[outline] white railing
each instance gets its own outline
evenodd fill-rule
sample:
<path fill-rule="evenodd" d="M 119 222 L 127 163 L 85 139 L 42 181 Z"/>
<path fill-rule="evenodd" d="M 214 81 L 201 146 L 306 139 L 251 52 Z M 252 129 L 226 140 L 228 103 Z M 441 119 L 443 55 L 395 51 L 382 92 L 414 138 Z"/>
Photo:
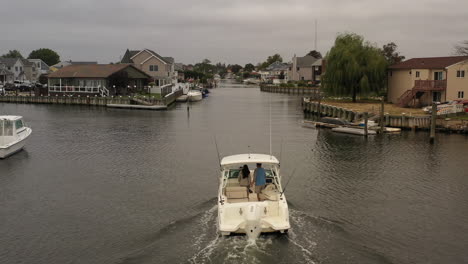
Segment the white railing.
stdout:
<path fill-rule="evenodd" d="M 49 92 L 54 92 L 73 93 L 100 93 L 100 87 L 77 86 L 49 86 L 48 88 Z M 104 87 L 103 87 L 104 89 L 106 88 Z"/>
<path fill-rule="evenodd" d="M 109 91 L 106 87 L 102 86 L 102 88 L 100 85 L 99 89 L 100 87 L 100 92 L 102 97 L 106 97 L 109 96 Z"/>

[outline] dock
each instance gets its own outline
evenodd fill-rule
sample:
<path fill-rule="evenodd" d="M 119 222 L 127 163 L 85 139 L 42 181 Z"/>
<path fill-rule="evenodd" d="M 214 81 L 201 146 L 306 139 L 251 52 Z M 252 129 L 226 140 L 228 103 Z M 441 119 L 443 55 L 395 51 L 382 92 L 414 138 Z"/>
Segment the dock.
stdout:
<path fill-rule="evenodd" d="M 140 105 L 122 104 L 107 104 L 106 106 L 110 108 L 118 108 L 131 109 L 150 110 L 166 110 L 167 108 L 167 106 L 163 105 Z"/>

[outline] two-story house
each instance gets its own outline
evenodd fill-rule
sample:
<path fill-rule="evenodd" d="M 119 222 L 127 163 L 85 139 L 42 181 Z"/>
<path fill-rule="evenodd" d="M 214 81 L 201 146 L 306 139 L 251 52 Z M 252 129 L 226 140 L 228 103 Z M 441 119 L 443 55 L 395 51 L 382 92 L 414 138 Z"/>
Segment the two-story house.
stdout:
<path fill-rule="evenodd" d="M 32 81 L 38 81 L 40 76 L 43 75 L 48 74 L 49 72 L 49 67 L 45 62 L 40 59 L 28 59 L 29 62 L 33 63 L 32 74 Z"/>
<path fill-rule="evenodd" d="M 441 57 L 413 58 L 390 66 L 388 72 L 388 101 L 403 107 L 411 106 L 416 107 L 424 105 L 430 105 L 433 101 L 437 102 L 468 98 L 468 56 L 452 56 L 450 57 Z"/>
<path fill-rule="evenodd" d="M 13 80 L 16 81 L 25 81 L 26 79 L 25 68 L 24 64 L 23 59 L 19 58 L 0 58 L 0 63 L 4 64 L 7 70 L 13 73 Z"/>
<path fill-rule="evenodd" d="M 322 59 L 307 55 L 302 57 L 297 57 L 295 54 L 292 60 L 291 66 L 288 72 L 289 80 L 298 81 L 311 81 L 315 84 L 319 83 L 321 78 L 320 78 L 322 71 Z"/>
<path fill-rule="evenodd" d="M 2 63 L 0 63 L 0 84 L 12 83 L 14 78 L 14 74 L 10 71 L 8 70 L 6 65 Z"/>
<path fill-rule="evenodd" d="M 163 57 L 153 51 L 148 49 L 138 50 L 131 50 L 127 49 L 124 55 L 121 60 L 121 63 L 132 64 L 139 69 L 151 76 L 154 82 L 158 86 L 163 86 L 169 84 L 176 83 L 178 75 L 175 70 L 174 59 L 171 57 Z"/>

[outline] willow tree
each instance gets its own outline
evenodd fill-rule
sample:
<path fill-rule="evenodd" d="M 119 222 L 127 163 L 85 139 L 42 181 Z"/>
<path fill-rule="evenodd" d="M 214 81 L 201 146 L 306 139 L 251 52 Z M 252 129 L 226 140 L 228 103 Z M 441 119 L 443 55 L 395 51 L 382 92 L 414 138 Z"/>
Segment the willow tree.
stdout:
<path fill-rule="evenodd" d="M 380 49 L 371 45 L 367 42 L 364 42 L 363 37 L 355 34 L 346 33 L 338 35 L 333 46 L 326 56 L 326 70 L 322 80 L 323 84 L 324 92 L 329 95 L 336 96 L 351 96 L 355 103 L 357 96 L 364 96 L 377 93 L 383 89 L 385 83 L 387 62 Z"/>

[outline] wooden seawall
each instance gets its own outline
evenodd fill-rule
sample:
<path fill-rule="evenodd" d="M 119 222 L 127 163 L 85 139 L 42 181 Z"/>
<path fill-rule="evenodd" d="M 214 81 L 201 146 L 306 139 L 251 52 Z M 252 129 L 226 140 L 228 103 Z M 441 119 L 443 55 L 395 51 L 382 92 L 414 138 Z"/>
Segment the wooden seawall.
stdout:
<path fill-rule="evenodd" d="M 119 96 L 111 97 L 95 97 L 63 96 L 0 96 L 0 102 L 9 103 L 39 104 L 53 104 L 76 105 L 104 106 L 107 106 L 108 104 L 131 105 L 134 97 Z M 155 99 L 151 98 L 143 99 L 155 105 L 167 106 L 175 102 L 176 98 L 182 94 L 182 90 L 178 90 L 162 99 Z"/>
<path fill-rule="evenodd" d="M 346 120 L 350 122 L 357 122 L 363 119 L 364 113 L 360 113 L 347 109 L 343 108 L 316 102 L 303 102 L 303 111 L 306 116 L 311 115 L 317 116 L 320 112 L 320 116 L 336 117 L 342 119 Z M 402 128 L 411 129 L 430 129 L 431 120 L 431 116 L 405 116 L 407 115 L 397 116 L 385 114 L 384 117 L 384 125 L 386 126 Z"/>
<path fill-rule="evenodd" d="M 312 96 L 319 93 L 319 89 L 315 87 L 285 87 L 270 85 L 260 85 L 260 89 L 262 92 L 281 93 L 287 94 L 308 95 L 312 95 Z"/>

